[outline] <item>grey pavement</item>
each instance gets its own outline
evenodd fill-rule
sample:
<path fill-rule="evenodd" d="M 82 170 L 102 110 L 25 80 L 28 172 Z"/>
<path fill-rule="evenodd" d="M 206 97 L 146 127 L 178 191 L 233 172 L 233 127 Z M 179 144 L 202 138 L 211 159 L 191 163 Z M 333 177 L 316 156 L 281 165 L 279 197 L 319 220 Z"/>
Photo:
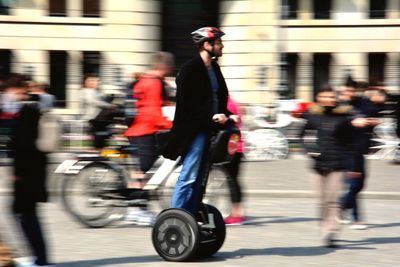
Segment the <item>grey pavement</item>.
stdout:
<path fill-rule="evenodd" d="M 340 249 L 330 249 L 322 247 L 316 217 L 317 205 L 314 198 L 271 198 L 249 197 L 246 202 L 246 209 L 249 220 L 247 225 L 228 227 L 226 240 L 220 251 L 213 257 L 189 263 L 172 263 L 163 261 L 156 253 L 151 242 L 151 228 L 120 224 L 100 229 L 87 229 L 76 223 L 66 214 L 57 201 L 43 205 L 41 215 L 44 222 L 52 259 L 60 267 L 117 267 L 140 266 L 286 266 L 339 266 L 346 267 L 369 266 L 389 267 L 398 266 L 400 259 L 400 200 L 363 199 L 363 206 L 369 226 L 367 230 L 352 230 L 344 226 L 339 236 Z M 0 219 L 1 230 L 18 250 L 19 255 L 26 255 L 26 250 L 9 217 L 3 213 Z M 2 196 L 0 201 L 2 212 L 7 205 L 8 197 Z"/>
<path fill-rule="evenodd" d="M 229 227 L 225 244 L 214 257 L 205 260 L 183 264 L 187 266 L 243 266 L 391 266 L 398 266 L 400 259 L 400 200 L 399 195 L 400 189 L 399 165 L 393 165 L 383 160 L 369 160 L 369 177 L 361 208 L 369 225 L 369 229 L 363 231 L 351 230 L 346 226 L 341 230 L 340 239 L 341 248 L 333 250 L 322 247 L 316 218 L 317 204 L 312 192 L 311 174 L 308 160 L 301 158 L 267 162 L 243 162 L 242 183 L 246 190 L 245 205 L 249 223 L 243 226 Z M 64 211 L 57 195 L 53 195 L 50 203 L 43 205 L 41 212 L 51 246 L 51 256 L 58 266 L 96 267 L 109 266 L 121 267 L 130 266 L 182 266 L 182 263 L 169 263 L 162 260 L 155 252 L 150 239 L 151 228 L 134 226 L 121 223 L 102 229 L 86 229 L 76 222 Z M 27 255 L 28 251 L 8 211 L 10 197 L 3 193 L 0 197 L 0 232 L 17 250 L 18 255 Z M 9 167 L 0 167 L 0 188 L 7 190 Z M 57 189 L 59 176 L 50 176 L 50 188 Z M 218 206 L 222 212 L 226 211 L 228 200 Z M 151 205 L 154 211 L 159 211 L 158 205 Z M 51 164 L 48 169 L 53 170 L 57 164 Z"/>

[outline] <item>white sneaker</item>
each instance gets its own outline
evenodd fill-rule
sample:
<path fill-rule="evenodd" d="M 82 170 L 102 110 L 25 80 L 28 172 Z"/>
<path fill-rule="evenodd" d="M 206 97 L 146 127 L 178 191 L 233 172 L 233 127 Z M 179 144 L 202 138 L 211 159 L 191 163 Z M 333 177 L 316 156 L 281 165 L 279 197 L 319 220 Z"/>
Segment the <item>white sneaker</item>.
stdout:
<path fill-rule="evenodd" d="M 364 224 L 360 223 L 355 223 L 349 227 L 350 229 L 359 230 L 364 230 L 368 228 L 368 226 Z"/>
<path fill-rule="evenodd" d="M 153 226 L 155 222 L 156 218 L 156 215 L 153 213 L 147 210 L 143 210 L 139 217 L 138 216 L 137 225 L 146 226 Z"/>
<path fill-rule="evenodd" d="M 125 216 L 125 221 L 134 224 L 144 226 L 151 226 L 154 224 L 156 217 L 157 216 L 153 213 L 151 211 L 133 207 L 130 208 L 129 207 Z"/>
<path fill-rule="evenodd" d="M 337 217 L 335 217 L 336 221 L 340 223 L 341 224 L 347 225 L 351 223 L 351 221 L 348 217 L 345 211 L 341 211 Z"/>
<path fill-rule="evenodd" d="M 33 262 L 32 261 L 30 258 L 16 258 L 15 260 L 14 258 L 15 266 L 16 267 L 41 267 L 39 266 L 48 267 L 52 267 L 56 265 L 38 265 Z"/>

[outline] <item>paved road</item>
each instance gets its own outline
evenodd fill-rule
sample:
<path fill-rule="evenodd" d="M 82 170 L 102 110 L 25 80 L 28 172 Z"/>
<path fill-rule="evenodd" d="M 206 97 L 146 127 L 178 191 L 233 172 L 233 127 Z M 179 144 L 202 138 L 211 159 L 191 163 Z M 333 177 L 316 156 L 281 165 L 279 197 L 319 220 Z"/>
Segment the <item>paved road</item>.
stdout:
<path fill-rule="evenodd" d="M 227 239 L 223 247 L 216 256 L 206 260 L 185 264 L 185 266 L 244 266 L 398 266 L 400 259 L 400 201 L 400 187 L 399 166 L 391 165 L 386 162 L 374 160 L 369 162 L 370 172 L 367 190 L 362 205 L 367 217 L 370 229 L 363 231 L 350 230 L 345 226 L 340 236 L 342 248 L 334 250 L 323 248 L 318 233 L 318 224 L 316 220 L 316 199 L 310 198 L 312 189 L 310 181 L 309 162 L 303 159 L 296 160 L 292 159 L 278 162 L 244 163 L 243 182 L 248 192 L 246 207 L 249 219 L 249 224 L 237 227 L 229 227 Z M 120 224 L 102 229 L 87 229 L 76 223 L 64 212 L 57 197 L 53 197 L 51 203 L 44 205 L 42 214 L 46 227 L 49 241 L 52 245 L 51 253 L 58 266 L 84 267 L 107 266 L 123 267 L 128 266 L 182 266 L 182 264 L 165 262 L 156 255 L 150 240 L 151 228 Z M 17 248 L 20 255 L 25 255 L 27 251 L 8 213 L 9 196 L 3 193 L 0 197 L 0 232 Z M 0 171 L 0 188 L 7 190 L 6 175 L 8 170 L 4 166 Z M 51 188 L 56 188 L 58 176 L 53 176 L 50 180 Z"/>
<path fill-rule="evenodd" d="M 316 204 L 313 199 L 291 198 L 248 198 L 247 209 L 249 217 L 249 224 L 243 226 L 229 227 L 227 231 L 227 238 L 223 247 L 214 257 L 204 260 L 184 264 L 184 266 L 251 266 L 369 266 L 389 267 L 398 266 L 400 259 L 400 200 L 390 200 L 368 199 L 364 202 L 370 229 L 362 231 L 353 230 L 343 227 L 340 237 L 341 249 L 330 249 L 322 247 L 318 231 L 318 224 L 315 217 L 316 211 Z M 52 245 L 51 250 L 52 258 L 62 267 L 96 267 L 161 266 L 183 266 L 182 263 L 166 263 L 154 251 L 150 238 L 151 228 L 119 224 L 103 229 L 89 229 L 83 228 L 69 217 L 62 209 L 58 203 L 54 202 L 46 205 L 42 213 L 46 226 L 49 241 Z M 8 217 L 3 215 L 0 219 L 3 233 L 13 240 L 14 245 L 19 247 L 19 253 L 25 253 Z M 3 212 L 8 197 L 2 196 L 0 200 L 0 204 Z"/>

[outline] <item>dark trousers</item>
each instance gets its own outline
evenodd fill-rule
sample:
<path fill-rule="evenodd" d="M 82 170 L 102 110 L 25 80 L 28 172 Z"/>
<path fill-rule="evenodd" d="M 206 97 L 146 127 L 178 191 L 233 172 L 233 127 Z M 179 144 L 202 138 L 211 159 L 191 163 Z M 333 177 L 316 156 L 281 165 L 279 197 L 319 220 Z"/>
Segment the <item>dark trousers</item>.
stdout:
<path fill-rule="evenodd" d="M 345 180 L 347 191 L 342 198 L 342 209 L 351 209 L 352 214 L 354 222 L 360 221 L 360 217 L 358 199 L 358 195 L 364 187 L 366 175 L 365 166 L 365 160 L 363 154 L 359 154 L 353 156 L 351 161 L 352 167 L 349 171 L 361 173 L 361 176 L 355 177 L 351 177 L 345 174 Z"/>
<path fill-rule="evenodd" d="M 138 156 L 139 160 L 140 168 L 140 170 L 144 173 L 151 169 L 158 157 L 157 148 L 157 146 L 155 134 L 150 134 L 152 135 L 147 135 L 134 137 L 130 137 L 129 140 L 132 145 L 137 149 L 134 153 Z"/>
<path fill-rule="evenodd" d="M 110 137 L 110 133 L 108 129 L 109 122 L 105 121 L 101 121 L 91 120 L 90 123 L 91 124 L 90 131 L 94 138 L 94 147 L 98 149 L 102 149 L 106 146 L 107 140 Z"/>
<path fill-rule="evenodd" d="M 232 161 L 224 166 L 224 169 L 227 174 L 227 179 L 230 192 L 230 196 L 232 204 L 233 203 L 241 203 L 242 199 L 242 194 L 241 185 L 240 185 L 238 176 L 239 176 L 240 167 L 241 159 L 243 155 L 242 153 L 236 153 L 233 158 Z"/>
<path fill-rule="evenodd" d="M 16 218 L 18 222 L 21 226 L 23 233 L 27 240 L 32 250 L 32 252 L 36 258 L 35 264 L 40 265 L 48 265 L 46 245 L 43 234 L 40 222 L 36 212 L 36 208 L 29 212 L 16 213 Z"/>

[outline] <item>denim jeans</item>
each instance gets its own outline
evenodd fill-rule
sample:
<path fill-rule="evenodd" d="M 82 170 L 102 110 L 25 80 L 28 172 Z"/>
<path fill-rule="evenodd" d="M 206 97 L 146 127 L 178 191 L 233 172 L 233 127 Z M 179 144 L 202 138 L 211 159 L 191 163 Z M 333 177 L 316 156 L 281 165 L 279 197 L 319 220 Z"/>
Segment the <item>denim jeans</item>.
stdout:
<path fill-rule="evenodd" d="M 201 186 L 206 172 L 208 155 L 209 141 L 208 135 L 204 133 L 198 133 L 183 160 L 182 170 L 178 179 L 172 198 L 171 208 L 182 208 L 194 214 L 197 212 L 198 205 L 200 200 L 202 187 Z"/>
<path fill-rule="evenodd" d="M 351 209 L 353 220 L 356 222 L 361 220 L 360 215 L 358 203 L 358 195 L 364 187 L 366 174 L 365 167 L 365 160 L 363 154 L 353 156 L 353 162 L 354 166 L 351 170 L 361 173 L 361 177 L 351 177 L 345 176 L 345 180 L 347 191 L 342 198 L 342 209 Z"/>

